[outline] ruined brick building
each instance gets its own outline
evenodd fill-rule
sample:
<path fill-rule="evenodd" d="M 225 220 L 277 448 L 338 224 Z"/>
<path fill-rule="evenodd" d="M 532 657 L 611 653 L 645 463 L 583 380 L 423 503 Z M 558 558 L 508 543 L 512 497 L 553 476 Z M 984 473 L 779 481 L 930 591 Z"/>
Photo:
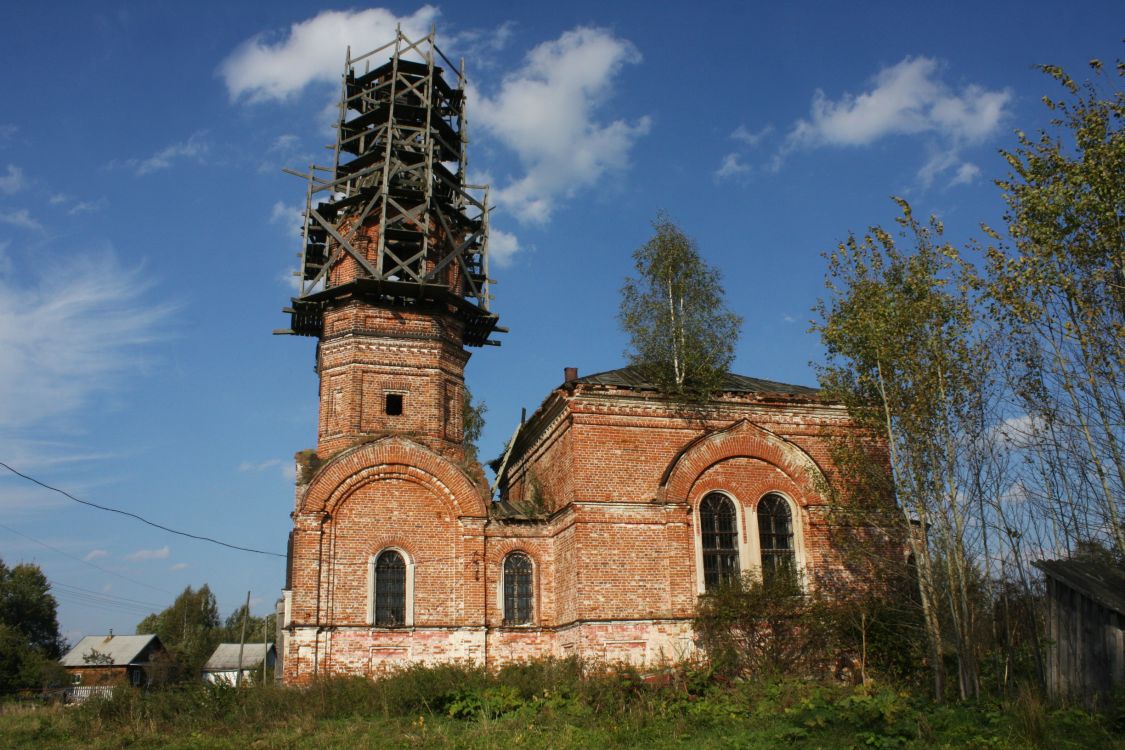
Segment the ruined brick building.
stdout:
<path fill-rule="evenodd" d="M 334 166 L 310 172 L 301 290 L 291 306 L 292 333 L 317 337 L 320 407 L 317 448 L 300 454 L 284 605 L 282 657 L 288 683 L 332 673 L 368 674 L 394 663 L 469 659 L 490 664 L 550 654 L 647 664 L 684 658 L 693 648 L 690 622 L 698 594 L 730 574 L 791 567 L 813 574 L 835 565 L 821 494 L 829 452 L 823 434 L 847 427 L 846 412 L 808 388 L 731 375 L 713 402 L 688 412 L 664 399 L 629 368 L 581 378 L 572 369 L 514 435 L 499 470 L 497 502 L 475 461 L 466 461 L 462 420 L 467 348 L 490 344 L 499 319 L 488 309 L 487 190 L 465 185 L 464 79 L 427 37 L 414 42 L 400 35 L 393 45 L 346 62 Z"/>

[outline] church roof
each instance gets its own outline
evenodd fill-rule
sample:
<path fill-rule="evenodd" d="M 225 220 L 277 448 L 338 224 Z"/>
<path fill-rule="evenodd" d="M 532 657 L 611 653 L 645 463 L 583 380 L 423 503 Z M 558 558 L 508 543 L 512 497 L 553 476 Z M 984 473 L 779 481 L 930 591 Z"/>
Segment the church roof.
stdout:
<path fill-rule="evenodd" d="M 771 393 L 804 396 L 813 396 L 819 393 L 818 389 L 805 386 L 788 384 L 742 375 L 727 373 L 721 387 L 721 391 L 739 393 Z M 611 386 L 644 390 L 657 388 L 656 384 L 641 375 L 639 368 L 632 366 L 581 377 L 574 382 L 582 384 Z"/>

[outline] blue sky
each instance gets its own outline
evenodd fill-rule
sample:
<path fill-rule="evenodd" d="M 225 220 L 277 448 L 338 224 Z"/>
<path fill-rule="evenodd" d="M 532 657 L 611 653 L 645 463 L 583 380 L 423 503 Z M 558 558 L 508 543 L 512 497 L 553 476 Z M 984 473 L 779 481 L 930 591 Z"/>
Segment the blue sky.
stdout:
<path fill-rule="evenodd" d="M 746 319 L 734 369 L 749 375 L 813 385 L 821 348 L 807 325 L 824 281 L 821 254 L 851 232 L 894 221 L 893 195 L 906 196 L 920 213 L 939 213 L 953 239 L 969 238 L 981 220 L 999 225 L 1002 206 L 992 181 L 1006 173 L 998 149 L 1013 146 L 1015 128 L 1032 131 L 1046 122 L 1040 98 L 1056 87 L 1032 66 L 1052 62 L 1083 76 L 1087 59 L 1120 57 L 1125 7 L 1120 2 L 1056 3 L 459 3 L 447 5 L 316 6 L 282 0 L 268 3 L 25 3 L 0 27 L 0 61 L 7 72 L 0 101 L 0 460 L 86 500 L 138 513 L 166 525 L 248 547 L 283 553 L 293 501 L 291 455 L 315 443 L 316 394 L 312 339 L 270 336 L 283 327 L 299 243 L 293 227 L 304 185 L 279 169 L 327 162 L 332 112 L 347 43 L 358 53 L 382 44 L 397 22 L 424 31 L 434 22 L 447 55 L 464 56 L 473 88 L 469 112 L 471 173 L 493 185 L 494 307 L 510 330 L 499 349 L 474 350 L 466 377 L 488 408 L 482 455 L 495 455 L 525 407 L 532 411 L 572 365 L 585 374 L 622 366 L 626 343 L 615 322 L 618 290 L 659 209 L 666 210 L 723 272 L 729 306 Z M 225 616 L 251 589 L 256 613 L 268 610 L 283 584 L 283 560 L 219 548 L 77 504 L 12 476 L 0 476 L 0 558 L 39 563 L 56 586 L 64 635 L 130 631 L 146 612 L 166 606 L 185 585 L 211 584 Z"/>

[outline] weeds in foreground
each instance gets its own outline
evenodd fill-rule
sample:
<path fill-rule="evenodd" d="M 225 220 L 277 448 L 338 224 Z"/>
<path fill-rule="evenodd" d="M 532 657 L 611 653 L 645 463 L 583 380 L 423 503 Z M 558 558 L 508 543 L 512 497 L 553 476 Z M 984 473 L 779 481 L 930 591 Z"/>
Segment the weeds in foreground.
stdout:
<path fill-rule="evenodd" d="M 1101 750 L 1125 750 L 1125 738 L 1116 730 L 1114 712 L 1102 716 L 1075 709 L 1049 707 L 1030 692 L 1009 703 L 941 705 L 888 686 L 855 687 L 790 679 L 715 681 L 705 672 L 668 673 L 655 685 L 631 669 L 591 670 L 573 660 L 548 660 L 507 667 L 493 673 L 468 664 L 405 668 L 378 679 L 340 678 L 321 680 L 303 688 L 196 685 L 145 692 L 123 689 L 106 699 L 79 706 L 0 713 L 0 735 L 11 748 L 240 747 L 332 748 L 377 744 L 388 747 L 465 748 L 692 747 L 955 748 L 1097 747 Z"/>

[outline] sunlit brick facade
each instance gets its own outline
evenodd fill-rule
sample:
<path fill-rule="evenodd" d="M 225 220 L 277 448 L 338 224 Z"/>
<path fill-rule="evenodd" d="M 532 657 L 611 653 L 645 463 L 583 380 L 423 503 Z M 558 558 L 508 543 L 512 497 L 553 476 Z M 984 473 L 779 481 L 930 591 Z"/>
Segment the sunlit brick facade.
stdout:
<path fill-rule="evenodd" d="M 849 428 L 845 411 L 808 388 L 730 377 L 727 391 L 705 406 L 687 408 L 665 400 L 626 370 L 569 380 L 553 391 L 517 433 L 501 475 L 499 500 L 493 501 L 477 467 L 465 464 L 457 434 L 462 416 L 443 405 L 443 394 L 460 387 L 464 358 L 442 336 L 455 334 L 455 327 L 425 326 L 408 314 L 381 316 L 387 326 L 377 331 L 373 320 L 321 345 L 322 378 L 343 384 L 322 390 L 322 400 L 339 398 L 344 412 L 321 409 L 320 454 L 300 460 L 291 554 L 284 669 L 286 681 L 299 682 L 324 674 L 373 674 L 396 664 L 464 659 L 491 665 L 546 655 L 656 665 L 690 657 L 695 647 L 690 623 L 698 597 L 707 587 L 701 500 L 718 492 L 735 512 L 728 556 L 741 572 L 757 572 L 764 559 L 757 507 L 766 496 L 781 497 L 790 511 L 791 560 L 809 582 L 838 568 L 822 493 L 830 461 L 826 436 Z M 377 559 L 385 552 L 401 558 L 401 608 L 390 621 L 379 622 Z M 505 563 L 517 552 L 532 563 L 522 591 L 505 584 Z M 386 393 L 403 395 L 402 414 L 365 420 L 364 413 L 386 411 Z M 524 603 L 524 622 L 513 622 L 508 611 Z"/>

